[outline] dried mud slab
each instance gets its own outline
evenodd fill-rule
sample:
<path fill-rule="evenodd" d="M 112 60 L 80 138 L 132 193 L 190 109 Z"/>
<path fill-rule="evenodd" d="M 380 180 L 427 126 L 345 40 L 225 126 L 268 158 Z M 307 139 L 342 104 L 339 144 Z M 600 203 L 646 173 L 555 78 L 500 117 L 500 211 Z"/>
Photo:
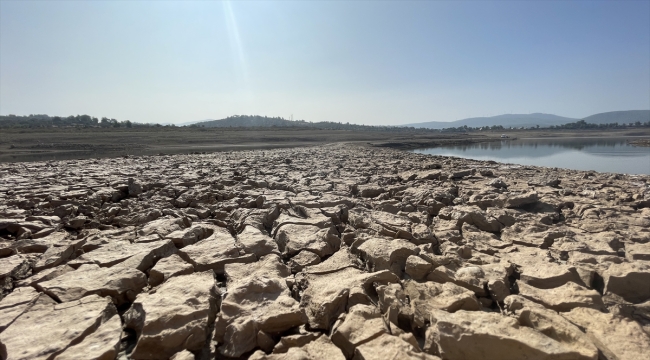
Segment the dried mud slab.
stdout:
<path fill-rule="evenodd" d="M 503 164 L 341 144 L 291 149 L 0 164 L 0 358 L 14 359 L 362 359 L 642 359 L 650 352 L 650 176 L 601 173 Z"/>

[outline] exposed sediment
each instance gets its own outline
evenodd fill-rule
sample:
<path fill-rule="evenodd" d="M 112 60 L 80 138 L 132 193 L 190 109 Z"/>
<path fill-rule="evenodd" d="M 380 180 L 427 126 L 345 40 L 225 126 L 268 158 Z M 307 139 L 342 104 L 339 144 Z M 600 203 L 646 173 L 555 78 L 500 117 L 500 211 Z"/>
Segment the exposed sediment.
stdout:
<path fill-rule="evenodd" d="M 125 157 L 109 159 L 1 164 L 0 176 L 0 359 L 201 359 L 224 358 L 277 359 L 643 359 L 650 353 L 650 177 L 510 165 L 340 144 L 305 148 L 190 155 Z"/>
<path fill-rule="evenodd" d="M 644 147 L 650 147 L 650 139 L 639 139 L 635 140 L 630 140 L 629 139 L 628 144 L 635 146 Z"/>
<path fill-rule="evenodd" d="M 443 146 L 455 146 L 466 145 L 489 142 L 499 142 L 503 140 L 496 136 L 489 137 L 488 136 L 461 134 L 455 134 L 455 138 L 423 139 L 411 138 L 404 136 L 386 141 L 379 141 L 369 142 L 372 146 L 404 150 L 409 150 L 427 148 L 431 148 Z M 514 140 L 517 138 L 510 138 L 510 140 Z"/>

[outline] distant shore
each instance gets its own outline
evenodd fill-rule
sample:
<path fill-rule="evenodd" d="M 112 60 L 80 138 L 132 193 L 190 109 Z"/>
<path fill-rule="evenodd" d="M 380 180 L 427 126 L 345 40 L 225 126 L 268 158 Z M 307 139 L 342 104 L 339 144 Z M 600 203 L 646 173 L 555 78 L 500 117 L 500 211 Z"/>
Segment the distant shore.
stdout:
<path fill-rule="evenodd" d="M 628 144 L 629 144 L 633 146 L 644 147 L 650 147 L 650 139 L 637 139 L 633 140 L 628 140 Z"/>
<path fill-rule="evenodd" d="M 627 141 L 631 144 L 637 146 L 650 146 L 650 129 L 645 129 L 630 129 L 610 130 L 606 131 L 600 130 L 557 130 L 537 129 L 531 130 L 505 130 L 467 133 L 464 137 L 453 139 L 432 139 L 428 141 L 425 139 L 403 139 L 400 141 L 375 142 L 373 146 L 387 147 L 405 150 L 409 150 L 421 148 L 430 148 L 442 146 L 458 145 L 506 140 L 539 139 L 562 138 L 584 138 L 588 137 L 603 138 L 621 138 L 629 137 L 635 139 Z M 508 138 L 501 138 L 503 134 Z"/>
<path fill-rule="evenodd" d="M 614 130 L 610 131 L 592 130 L 507 130 L 461 133 L 440 133 L 417 130 L 409 131 L 363 131 L 325 130 L 309 128 L 168 128 L 158 128 L 126 129 L 61 128 L 57 129 L 20 129 L 2 128 L 3 135 L 0 139 L 0 162 L 59 160 L 87 158 L 99 158 L 136 155 L 179 154 L 281 148 L 318 145 L 329 143 L 351 143 L 369 146 L 405 150 L 487 142 L 500 141 L 502 133 L 512 139 L 567 137 L 648 137 L 648 139 L 634 139 L 629 142 L 637 146 L 647 146 L 650 141 L 650 129 L 644 128 Z"/>

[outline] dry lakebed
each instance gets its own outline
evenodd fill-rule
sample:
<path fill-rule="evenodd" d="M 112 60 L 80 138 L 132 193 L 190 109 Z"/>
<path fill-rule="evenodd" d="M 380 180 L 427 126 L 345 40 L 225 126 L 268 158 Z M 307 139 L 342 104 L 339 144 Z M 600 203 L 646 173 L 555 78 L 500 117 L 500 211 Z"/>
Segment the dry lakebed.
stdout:
<path fill-rule="evenodd" d="M 351 359 L 650 359 L 650 176 L 501 164 L 348 144 L 332 144 L 284 149 L 10 163 L 0 164 L 0 353 L 2 359 Z"/>

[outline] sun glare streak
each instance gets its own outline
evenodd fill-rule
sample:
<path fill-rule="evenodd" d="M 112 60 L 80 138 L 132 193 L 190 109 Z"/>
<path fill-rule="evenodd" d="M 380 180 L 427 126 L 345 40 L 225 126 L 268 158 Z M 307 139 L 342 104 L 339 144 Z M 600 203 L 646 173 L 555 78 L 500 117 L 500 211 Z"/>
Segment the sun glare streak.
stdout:
<path fill-rule="evenodd" d="M 247 90 L 249 81 L 245 57 L 243 48 L 235 15 L 232 6 L 231 1 L 223 1 L 225 19 L 229 36 L 234 66 L 239 76 L 245 90 Z"/>

